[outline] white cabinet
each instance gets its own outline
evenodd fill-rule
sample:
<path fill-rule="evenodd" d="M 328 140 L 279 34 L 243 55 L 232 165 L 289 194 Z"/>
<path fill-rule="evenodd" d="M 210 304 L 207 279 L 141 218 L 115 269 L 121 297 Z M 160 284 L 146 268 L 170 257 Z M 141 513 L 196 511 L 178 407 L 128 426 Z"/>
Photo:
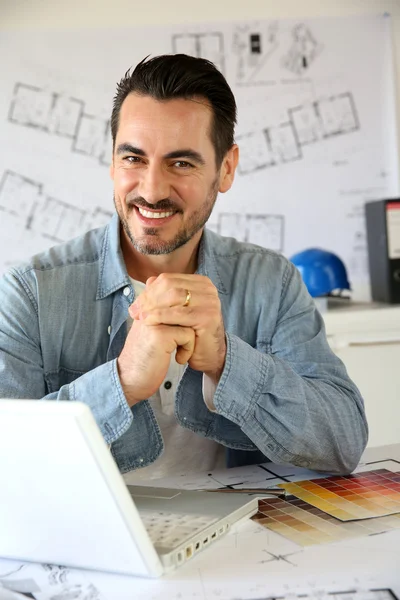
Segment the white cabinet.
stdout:
<path fill-rule="evenodd" d="M 368 447 L 400 443 L 400 307 L 376 304 L 361 304 L 341 301 L 329 302 L 328 310 L 322 313 L 326 326 L 327 336 L 331 347 L 344 363 L 350 376 L 359 388 L 364 398 L 370 433 Z"/>

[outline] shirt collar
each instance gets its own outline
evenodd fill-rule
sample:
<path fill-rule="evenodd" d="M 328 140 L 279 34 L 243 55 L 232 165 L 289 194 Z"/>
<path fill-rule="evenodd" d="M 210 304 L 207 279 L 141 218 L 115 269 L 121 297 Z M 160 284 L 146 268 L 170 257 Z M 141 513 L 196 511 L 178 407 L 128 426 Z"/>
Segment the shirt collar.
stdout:
<path fill-rule="evenodd" d="M 96 299 L 103 299 L 126 285 L 130 285 L 130 280 L 127 272 L 120 245 L 120 221 L 118 216 L 115 212 L 110 222 L 106 227 L 101 250 L 100 261 L 100 273 Z"/>
<path fill-rule="evenodd" d="M 219 293 L 224 294 L 228 293 L 226 288 L 223 283 L 217 264 L 215 251 L 220 237 L 215 233 L 205 228 L 200 243 L 198 258 L 198 268 L 196 273 L 207 276 L 212 282 L 217 289 Z"/>
<path fill-rule="evenodd" d="M 100 261 L 100 273 L 96 299 L 103 299 L 121 288 L 131 284 L 129 276 L 127 272 L 120 245 L 120 221 L 118 215 L 114 214 L 110 222 L 106 227 L 101 250 Z M 211 231 L 204 229 L 199 248 L 197 273 L 209 277 L 220 293 L 224 294 L 228 293 L 223 283 L 217 266 L 215 254 L 215 246 L 218 241 L 219 236 Z"/>

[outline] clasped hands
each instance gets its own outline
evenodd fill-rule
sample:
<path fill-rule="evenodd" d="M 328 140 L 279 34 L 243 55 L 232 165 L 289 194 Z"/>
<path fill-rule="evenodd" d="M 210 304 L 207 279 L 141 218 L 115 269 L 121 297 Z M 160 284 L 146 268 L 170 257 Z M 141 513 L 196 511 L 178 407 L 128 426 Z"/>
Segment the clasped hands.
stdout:
<path fill-rule="evenodd" d="M 146 282 L 146 289 L 128 309 L 133 322 L 123 349 L 117 361 L 119 375 L 126 399 L 130 406 L 153 395 L 161 385 L 168 371 L 172 353 L 176 350 L 176 361 L 181 364 L 189 363 L 190 367 L 206 374 L 217 384 L 225 364 L 226 350 L 225 332 L 219 299 L 217 290 L 208 277 L 200 275 L 163 273 L 157 277 L 151 277 Z"/>

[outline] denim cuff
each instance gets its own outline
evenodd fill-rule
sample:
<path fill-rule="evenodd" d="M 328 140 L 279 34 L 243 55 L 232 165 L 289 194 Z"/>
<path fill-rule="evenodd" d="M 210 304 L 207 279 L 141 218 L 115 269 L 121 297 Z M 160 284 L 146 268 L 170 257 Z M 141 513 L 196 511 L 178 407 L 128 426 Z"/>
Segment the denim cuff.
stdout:
<path fill-rule="evenodd" d="M 70 388 L 69 399 L 83 402 L 89 406 L 107 444 L 111 444 L 115 441 L 130 427 L 133 418 L 132 413 L 126 400 L 119 378 L 117 367 L 117 360 L 115 359 L 99 366 L 78 378 L 67 387 Z M 62 399 L 59 394 L 59 399 Z"/>
<path fill-rule="evenodd" d="M 227 351 L 224 369 L 214 396 L 214 404 L 218 413 L 233 421 L 243 428 L 249 416 L 254 413 L 254 408 L 264 387 L 268 372 L 268 356 L 255 349 L 235 335 L 226 333 Z"/>

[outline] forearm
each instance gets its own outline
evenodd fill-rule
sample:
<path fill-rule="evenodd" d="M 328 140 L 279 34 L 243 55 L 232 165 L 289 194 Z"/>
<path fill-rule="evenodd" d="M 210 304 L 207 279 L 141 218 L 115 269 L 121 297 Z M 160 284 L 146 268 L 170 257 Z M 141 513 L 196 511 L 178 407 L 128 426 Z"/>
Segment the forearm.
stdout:
<path fill-rule="evenodd" d="M 87 404 L 90 408 L 105 440 L 109 445 L 117 440 L 130 426 L 132 422 L 132 414 L 125 397 L 120 383 L 115 359 L 106 363 L 84 374 L 68 385 L 64 385 L 56 392 L 48 395 L 43 399 L 79 401 Z"/>
<path fill-rule="evenodd" d="M 41 367 L 14 357 L 5 352 L 0 350 L 0 398 L 24 398 L 48 400 L 73 401 L 79 401 L 88 405 L 92 412 L 106 442 L 110 444 L 120 437 L 129 427 L 132 422 L 132 413 L 126 401 L 118 376 L 115 360 L 106 363 L 78 377 L 70 383 L 62 385 L 57 391 L 47 393 L 49 388 L 46 384 L 46 378 Z"/>
<path fill-rule="evenodd" d="M 237 424 L 262 452 L 276 462 L 285 462 L 318 470 L 337 472 L 350 472 L 356 465 L 367 442 L 367 428 L 362 399 L 356 387 L 347 376 L 344 366 L 336 357 L 330 356 L 326 363 L 308 366 L 309 373 L 301 375 L 286 361 L 271 354 L 260 352 L 233 335 L 228 335 L 228 348 L 225 368 L 214 396 L 214 404 L 218 413 Z"/>

